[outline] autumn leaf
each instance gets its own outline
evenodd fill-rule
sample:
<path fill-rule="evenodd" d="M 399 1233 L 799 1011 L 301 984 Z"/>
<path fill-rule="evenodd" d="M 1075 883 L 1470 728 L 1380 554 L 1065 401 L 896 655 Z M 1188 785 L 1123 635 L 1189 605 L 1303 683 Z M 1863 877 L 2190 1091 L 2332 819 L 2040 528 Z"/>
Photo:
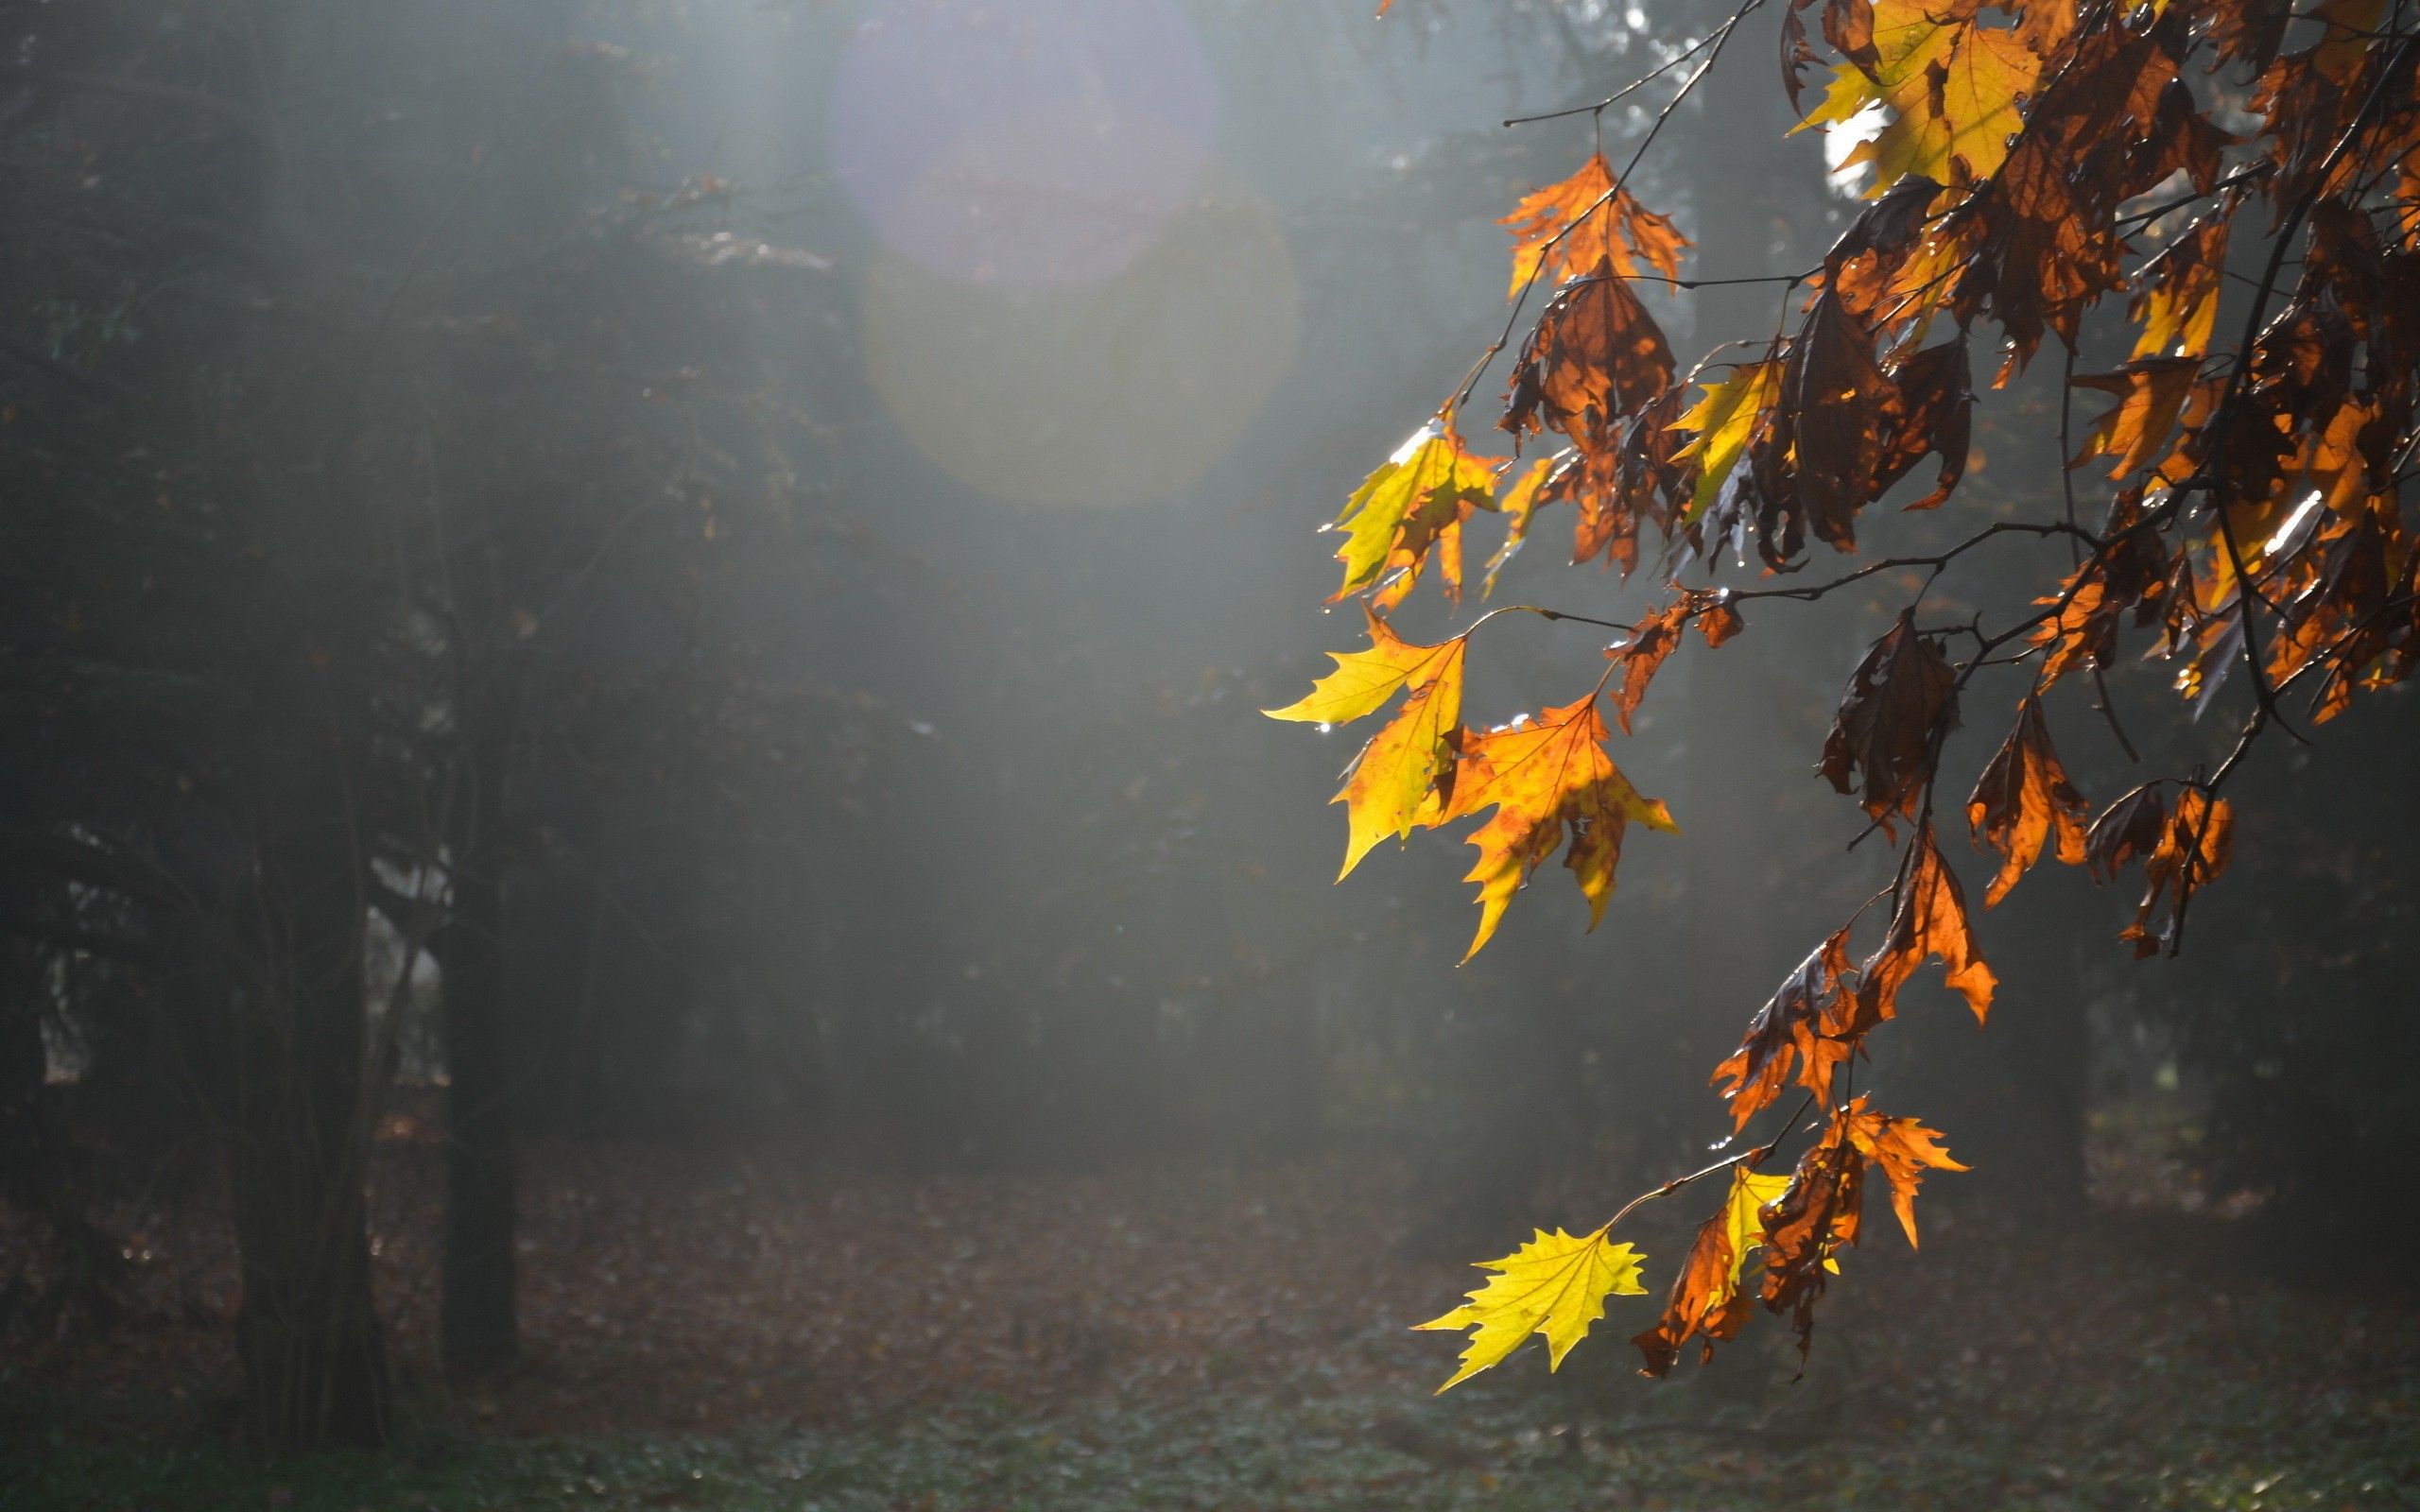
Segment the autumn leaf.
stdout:
<path fill-rule="evenodd" d="M 2024 123 L 1998 169 L 1945 217 L 1941 233 L 1971 247 L 1971 253 L 1959 267 L 1950 303 L 1965 317 L 1988 307 L 2006 334 L 2006 355 L 1994 382 L 2003 385 L 2031 359 L 2047 331 L 2056 331 L 2073 349 L 2084 310 L 2104 294 L 2126 286 L 2125 242 L 2116 224 L 2118 205 L 2157 182 L 2156 159 L 2135 162 L 2103 149 L 2153 138 L 2169 84 L 2177 81 L 2178 59 L 2169 49 L 2177 28 L 2157 26 L 2141 32 L 2123 26 L 2080 28 L 2025 114 Z"/>
<path fill-rule="evenodd" d="M 1869 196 L 1882 195 L 1911 175 L 1945 183 L 1973 182 L 1994 174 L 2007 155 L 2009 142 L 2021 129 L 2020 106 L 2040 78 L 2042 61 L 2014 28 L 1982 26 L 1974 0 L 1944 5 L 1938 0 L 1875 0 L 1871 8 L 1869 61 L 1849 60 L 1837 65 L 1826 96 L 1795 129 L 1843 126 L 1876 105 L 1886 112 L 1881 130 L 1842 157 L 1842 169 L 1870 163 L 1876 171 Z"/>
<path fill-rule="evenodd" d="M 1845 927 L 1829 936 L 1797 966 L 1754 1017 L 1738 1048 L 1716 1068 L 1709 1080 L 1730 1103 L 1736 1133 L 1776 1100 L 1795 1065 L 1798 1083 L 1820 1102 L 1828 1100 L 1833 1072 L 1855 1052 L 1853 1005 L 1857 978 L 1847 958 L 1849 930 Z"/>
<path fill-rule="evenodd" d="M 1931 822 L 1923 821 L 1905 855 L 1894 885 L 1893 915 L 1884 940 L 1863 964 L 1858 993 L 1858 1019 L 1866 1025 L 1893 1019 L 1899 991 L 1927 959 L 1940 959 L 1945 965 L 1946 985 L 1964 998 L 1979 1023 L 1986 1020 L 1997 981 L 1976 946 L 1961 885 L 1939 853 Z"/>
<path fill-rule="evenodd" d="M 1265 713 L 1272 718 L 1333 725 L 1372 714 L 1399 692 L 1408 695 L 1401 710 L 1362 747 L 1334 801 L 1348 805 L 1348 845 L 1340 881 L 1381 840 L 1408 835 L 1429 804 L 1430 794 L 1452 759 L 1450 738 L 1459 722 L 1463 683 L 1465 640 L 1459 636 L 1434 646 L 1403 642 L 1377 613 L 1364 609 L 1372 644 L 1359 652 L 1328 653 L 1338 665 L 1303 700 Z"/>
<path fill-rule="evenodd" d="M 2144 861 L 2146 887 L 2134 919 L 2118 937 L 2132 943 L 2137 957 L 2147 956 L 2172 942 L 2193 891 L 2219 877 L 2232 857 L 2232 808 L 2226 799 L 2210 796 L 2197 784 L 2183 787 L 2156 844 Z M 2166 902 L 2167 919 L 2154 931 L 2150 919 Z"/>
<path fill-rule="evenodd" d="M 1502 427 L 1518 438 L 1549 424 L 1584 449 L 1602 446 L 1616 419 L 1633 416 L 1660 397 L 1673 379 L 1676 364 L 1662 331 L 1623 280 L 1601 263 L 1590 274 L 1565 284 L 1541 314 L 1513 368 Z"/>
<path fill-rule="evenodd" d="M 2166 807 L 2156 783 L 2147 782 L 2113 801 L 2090 825 L 2085 837 L 2086 867 L 2097 882 L 2107 883 L 2134 859 L 2147 854 L 2159 844 L 2166 827 Z"/>
<path fill-rule="evenodd" d="M 2118 404 L 2097 420 L 2069 468 L 2079 467 L 2095 455 L 2118 456 L 2112 475 L 2126 474 L 2160 457 L 2191 391 L 2202 362 L 2198 355 L 2139 358 L 2112 372 L 2076 375 L 2074 385 L 2117 395 Z"/>
<path fill-rule="evenodd" d="M 1400 691 L 1418 691 L 1449 675 L 1459 678 L 1465 642 L 1459 636 L 1434 646 L 1402 641 L 1381 616 L 1364 609 L 1371 646 L 1363 651 L 1328 653 L 1337 668 L 1315 682 L 1312 692 L 1291 705 L 1262 712 L 1273 719 L 1331 725 L 1351 722 L 1375 712 Z"/>
<path fill-rule="evenodd" d="M 1975 843 L 1999 854 L 2003 864 L 1985 893 L 1986 907 L 1996 905 L 2037 859 L 2052 833 L 2056 832 L 2058 859 L 2068 865 L 2082 865 L 2085 855 L 2083 816 L 2089 807 L 2071 783 L 2054 749 L 2039 699 L 2029 696 L 2021 705 L 2015 725 L 1981 773 L 1968 800 L 1967 813 Z"/>
<path fill-rule="evenodd" d="M 1605 1228 L 1576 1238 L 1558 1228 L 1553 1234 L 1538 1229 L 1530 1242 L 1502 1259 L 1478 1263 L 1495 1273 L 1464 1304 L 1437 1318 L 1414 1326 L 1418 1330 L 1473 1330 L 1456 1372 L 1438 1388 L 1439 1394 L 1506 1359 L 1534 1333 L 1547 1339 L 1549 1369 L 1554 1370 L 1602 1313 L 1607 1296 L 1645 1294 L 1639 1278 L 1642 1257 L 1631 1244 L 1611 1244 Z"/>
<path fill-rule="evenodd" d="M 1969 1168 L 1952 1160 L 1940 1143 L 1940 1135 L 1912 1118 L 1888 1116 L 1868 1110 L 1866 1097 L 1860 1094 L 1838 1113 L 1848 1142 L 1873 1164 L 1881 1168 L 1892 1189 L 1892 1204 L 1912 1248 L 1919 1244 L 1912 1205 L 1925 1169 L 1963 1171 Z"/>
<path fill-rule="evenodd" d="M 1642 1374 L 1659 1378 L 1669 1373 L 1684 1344 L 1692 1337 L 1703 1338 L 1702 1359 L 1711 1359 L 1714 1343 L 1736 1335 L 1749 1315 L 1754 1294 L 1741 1291 L 1739 1280 L 1749 1251 L 1763 1244 L 1764 1228 L 1760 1211 L 1789 1188 L 1789 1177 L 1758 1175 L 1743 1164 L 1735 1166 L 1722 1208 L 1702 1224 L 1670 1290 L 1659 1323 L 1633 1338 L 1645 1359 Z"/>
<path fill-rule="evenodd" d="M 1962 336 L 1916 352 L 1897 363 L 1888 375 L 1899 393 L 1895 431 L 1878 464 L 1875 493 L 1880 497 L 1927 454 L 1937 454 L 1942 460 L 1933 490 L 1904 507 L 1910 511 L 1930 510 L 1946 501 L 1963 475 L 1969 458 L 1974 404 L 1966 337 Z"/>
<path fill-rule="evenodd" d="M 2352 525 L 2337 525 L 2308 582 L 2286 603 L 2271 655 L 2271 679 L 2279 687 L 2315 662 L 2327 663 L 2327 673 L 2310 705 L 2314 723 L 2325 723 L 2348 707 L 2359 670 L 2387 655 L 2394 639 L 2389 610 L 2393 601 L 2389 538 L 2377 514 L 2365 510 Z"/>
<path fill-rule="evenodd" d="M 1875 354 L 1876 334 L 1831 292 L 1819 297 L 1791 350 L 1784 400 L 1789 410 L 1789 441 L 1793 454 L 1796 502 L 1806 526 L 1816 537 L 1844 551 L 1855 547 L 1855 514 L 1881 493 L 1889 437 L 1898 424 L 1902 405 L 1896 386 L 1882 372 Z"/>
<path fill-rule="evenodd" d="M 2136 359 L 2165 356 L 2200 357 L 2208 352 L 2218 315 L 2232 211 L 2204 218 L 2148 261 L 2136 274 L 2136 291 L 2128 313 L 2141 327 L 2130 356 Z"/>
<path fill-rule="evenodd" d="M 1543 501 L 1542 494 L 1547 483 L 1558 468 L 1570 464 L 1572 454 L 1559 453 L 1537 458 L 1518 473 L 1497 507 L 1509 524 L 1505 539 L 1486 565 L 1482 588 L 1482 600 L 1491 595 L 1501 572 L 1526 541 L 1535 511 Z"/>
<path fill-rule="evenodd" d="M 1690 611 L 1685 598 L 1675 600 L 1656 611 L 1639 618 L 1628 642 L 1607 651 L 1607 656 L 1622 663 L 1622 680 L 1612 696 L 1616 716 L 1625 734 L 1631 733 L 1631 720 L 1656 672 L 1680 643 L 1682 630 Z"/>
<path fill-rule="evenodd" d="M 1895 277 L 1923 241 L 1931 207 L 1942 195 L 1944 185 L 1925 176 L 1907 176 L 1865 207 L 1825 253 L 1823 275 L 1824 285 L 1834 291 L 1848 311 L 1865 321 L 1876 318 L 1896 289 Z"/>
<path fill-rule="evenodd" d="M 1789 1315 L 1803 1360 L 1811 1343 L 1814 1309 L 1838 1267 L 1837 1253 L 1857 1244 L 1861 1224 L 1862 1183 L 1867 1159 L 1848 1139 L 1846 1125 L 1837 1112 L 1822 1136 L 1804 1152 L 1785 1189 L 1763 1209 L 1765 1265 L 1759 1295 L 1770 1311 Z"/>
<path fill-rule="evenodd" d="M 1625 188 L 1616 188 L 1607 161 L 1598 153 L 1569 178 L 1525 195 L 1512 212 L 1498 220 L 1515 239 L 1509 297 L 1517 297 L 1536 280 L 1552 285 L 1605 264 L 1617 276 L 1633 278 L 1651 268 L 1668 280 L 1678 278 L 1682 254 L 1690 245 L 1668 219 L 1645 209 Z"/>
<path fill-rule="evenodd" d="M 1632 820 L 1675 834 L 1679 830 L 1662 801 L 1643 798 L 1607 755 L 1603 745 L 1611 737 L 1592 696 L 1484 732 L 1465 730 L 1459 738 L 1459 758 L 1446 821 L 1495 810 L 1467 839 L 1480 854 L 1464 880 L 1479 884 L 1480 921 L 1465 960 L 1493 936 L 1514 891 L 1569 837 L 1565 863 L 1590 904 L 1593 930 L 1612 894 L 1623 833 Z"/>
<path fill-rule="evenodd" d="M 1671 428 L 1693 433 L 1691 440 L 1673 455 L 1675 460 L 1695 460 L 1698 465 L 1696 484 L 1685 520 L 1692 523 L 1703 515 L 1745 451 L 1756 428 L 1779 396 L 1783 364 L 1770 356 L 1765 360 L 1735 366 L 1729 377 L 1714 385 L 1701 385 L 1702 397 Z"/>
<path fill-rule="evenodd" d="M 1938 758 L 1937 736 L 1956 724 L 1955 676 L 1935 640 L 1916 633 L 1911 615 L 1904 612 L 1891 630 L 1874 643 L 1851 677 L 1824 747 L 1819 770 L 1842 795 L 1861 792 L 1860 803 L 1869 815 L 1887 828 L 1893 815 L 1914 818 L 1923 787 Z"/>
<path fill-rule="evenodd" d="M 1346 540 L 1335 555 L 1344 567 L 1343 580 L 1330 602 L 1376 584 L 1406 540 L 1432 542 L 1448 528 L 1456 529 L 1473 507 L 1494 507 L 1495 460 L 1468 453 L 1448 418 L 1440 417 L 1412 434 L 1389 459 L 1366 478 L 1328 529 L 1343 531 Z"/>
<path fill-rule="evenodd" d="M 2028 638 L 2030 645 L 2046 652 L 2038 686 L 2046 689 L 2071 672 L 2086 666 L 2106 667 L 2113 659 L 2118 616 L 2108 602 L 2103 583 L 2090 563 L 2060 592 L 2035 601 L 2049 610 Z"/>

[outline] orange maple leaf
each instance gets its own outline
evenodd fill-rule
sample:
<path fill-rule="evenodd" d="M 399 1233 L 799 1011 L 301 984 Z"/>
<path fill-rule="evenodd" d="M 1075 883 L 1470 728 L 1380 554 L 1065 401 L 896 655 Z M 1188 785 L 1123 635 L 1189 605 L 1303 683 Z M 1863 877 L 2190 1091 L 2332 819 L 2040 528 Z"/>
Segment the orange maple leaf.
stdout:
<path fill-rule="evenodd" d="M 1459 759 L 1443 821 L 1474 816 L 1492 806 L 1495 812 L 1468 837 L 1480 855 L 1464 880 L 1479 884 L 1480 921 L 1465 960 L 1493 936 L 1513 894 L 1569 834 L 1565 863 L 1591 906 L 1591 929 L 1599 921 L 1612 892 L 1624 830 L 1633 819 L 1669 833 L 1679 830 L 1663 802 L 1642 797 L 1605 753 L 1609 731 L 1591 696 L 1570 705 L 1546 708 L 1535 720 L 1525 718 L 1484 732 L 1465 729 L 1458 738 Z"/>
<path fill-rule="evenodd" d="M 1628 279 L 1653 269 L 1667 280 L 1678 279 L 1682 254 L 1691 244 L 1668 218 L 1646 209 L 1626 189 L 1616 186 L 1605 157 L 1596 153 L 1571 177 L 1533 191 L 1498 221 L 1514 238 L 1509 297 L 1516 297 L 1537 280 L 1552 285 L 1606 263 L 1615 274 Z"/>
<path fill-rule="evenodd" d="M 1986 1019 L 1997 981 L 1977 949 L 1960 883 L 1939 854 L 1932 823 L 1923 821 L 1903 859 L 1894 888 L 1893 917 L 1884 940 L 1862 965 L 1858 1015 L 1860 1027 L 1893 1018 L 1898 992 L 1927 959 L 1937 957 L 1945 963 L 1947 986 L 1963 996 L 1979 1022 Z"/>
<path fill-rule="evenodd" d="M 2036 861 L 2052 833 L 2056 832 L 2058 859 L 2068 865 L 2082 865 L 2086 851 L 2083 816 L 2088 806 L 2068 778 L 2055 751 L 2038 698 L 2028 696 L 2020 707 L 2017 722 L 1981 773 L 1968 800 L 1967 813 L 1975 843 L 2000 854 L 2003 864 L 1985 893 L 1986 907 L 1996 905 Z"/>

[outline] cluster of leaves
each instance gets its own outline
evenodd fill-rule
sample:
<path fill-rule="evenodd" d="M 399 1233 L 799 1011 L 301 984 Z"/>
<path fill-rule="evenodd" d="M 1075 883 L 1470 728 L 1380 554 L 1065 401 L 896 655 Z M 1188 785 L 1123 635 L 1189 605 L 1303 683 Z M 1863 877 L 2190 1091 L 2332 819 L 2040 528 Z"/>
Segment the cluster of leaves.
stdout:
<path fill-rule="evenodd" d="M 2389 0 L 2170 0 L 2134 8 L 2102 0 L 1781 0 L 1781 73 L 1803 129 L 1867 129 L 1844 162 L 1869 174 L 1865 206 L 1815 268 L 1785 274 L 1782 324 L 1683 369 L 1634 283 L 1678 284 L 1689 243 L 1599 155 L 1512 213 L 1513 320 L 1449 403 L 1353 496 L 1343 514 L 1339 591 L 1368 605 L 1370 643 L 1275 717 L 1337 724 L 1395 708 L 1349 771 L 1347 871 L 1380 839 L 1489 814 L 1473 833 L 1484 946 L 1515 891 L 1557 850 L 1600 918 L 1629 823 L 1676 827 L 1613 763 L 1604 702 L 1623 729 L 1691 624 L 1713 648 L 1740 633 L 1745 601 L 1812 598 L 1889 569 L 1920 568 L 1913 596 L 1852 673 L 1818 768 L 1900 851 L 1894 881 L 1794 969 L 1716 1072 L 1738 1131 L 1798 1088 L 1801 1106 L 1771 1139 L 1649 1194 L 1730 1170 L 1729 1195 L 1700 1229 L 1655 1325 L 1635 1337 L 1651 1375 L 1738 1332 L 1757 1301 L 1790 1319 L 1804 1351 L 1827 1278 L 1858 1237 L 1864 1174 L 1878 1166 L 1910 1242 L 1921 1173 L 1960 1167 L 1922 1124 L 1868 1108 L 1842 1076 L 1930 960 L 1982 1021 L 1996 990 L 1935 819 L 1944 745 L 1987 667 L 2023 678 L 2009 730 L 1965 803 L 1973 842 L 1999 861 L 1984 903 L 1997 903 L 2048 850 L 2106 882 L 2139 861 L 2145 888 L 2122 936 L 2141 955 L 2177 948 L 2190 900 L 2227 866 L 2233 817 L 2222 788 L 2297 689 L 2319 724 L 2420 662 L 2420 551 L 2398 488 L 2419 447 L 2420 26 Z M 1464 525 L 1480 511 L 1509 523 L 1489 576 L 1558 505 L 1575 510 L 1573 559 L 1636 569 L 1651 531 L 1668 593 L 1633 624 L 1584 696 L 1490 730 L 1461 724 L 1466 647 L 1478 628 L 1508 611 L 1584 618 L 1531 606 L 1496 609 L 1440 645 L 1408 644 L 1384 620 L 1427 569 L 1459 603 Z M 1905 508 L 1935 510 L 1957 491 L 1969 456 L 1976 365 L 2005 387 L 2054 335 L 2066 352 L 2067 387 L 2114 401 L 2071 449 L 2055 515 L 1991 523 L 1937 555 L 1887 558 L 1814 584 L 1714 587 L 1722 560 L 1753 549 L 1768 578 L 1803 569 L 1816 543 L 1854 553 L 1860 517 L 1931 456 L 1934 482 Z M 2239 671 L 2250 705 L 2223 758 L 2091 807 L 2062 766 L 2044 696 L 2073 674 L 2099 680 L 2135 631 L 2200 710 Z M 1458 1382 L 1542 1332 L 1557 1364 L 1616 1293 L 1638 1291 L 1638 1256 L 1606 1227 L 1582 1238 L 1542 1232 L 1434 1328 L 1475 1328 Z M 1953 561 L 2010 537 L 2066 540 L 2072 566 L 2011 624 L 1927 627 L 1922 600 Z M 1554 287 L 1513 357 L 1500 425 L 1529 462 L 1473 455 L 1459 418 L 1534 288 Z M 1678 60 L 1699 59 L 1655 126 L 1692 92 L 1764 0 L 1749 0 Z M 2111 372 L 2074 372 L 2089 315 L 2122 322 L 2131 356 Z M 1813 1136 L 1787 1177 L 1756 1170 L 1813 1109 Z M 1888 901 L 1881 938 L 1854 965 L 1850 939 L 1866 909 Z M 2097 528 L 2078 509 L 2080 473 L 2102 518 Z M 2241 318 L 2234 348 L 2216 342 L 2222 312 Z"/>

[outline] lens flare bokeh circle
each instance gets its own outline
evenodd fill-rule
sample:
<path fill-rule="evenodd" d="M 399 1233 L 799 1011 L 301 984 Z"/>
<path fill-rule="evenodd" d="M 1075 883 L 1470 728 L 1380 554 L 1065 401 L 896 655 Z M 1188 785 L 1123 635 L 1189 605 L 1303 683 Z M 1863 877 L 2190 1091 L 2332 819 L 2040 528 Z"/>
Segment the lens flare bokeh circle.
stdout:
<path fill-rule="evenodd" d="M 1147 249 L 1193 194 L 1215 150 L 1220 110 L 1219 83 L 1192 29 L 1168 0 L 882 0 L 848 44 L 834 85 L 829 136 L 836 176 L 892 251 L 942 278 L 1023 289 L 1092 283 L 1115 276 Z"/>

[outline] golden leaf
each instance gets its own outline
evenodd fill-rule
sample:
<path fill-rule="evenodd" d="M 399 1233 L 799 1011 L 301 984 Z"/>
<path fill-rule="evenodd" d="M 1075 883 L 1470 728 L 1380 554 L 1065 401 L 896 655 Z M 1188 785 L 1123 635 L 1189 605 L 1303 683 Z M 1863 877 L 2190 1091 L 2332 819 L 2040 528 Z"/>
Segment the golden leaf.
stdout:
<path fill-rule="evenodd" d="M 1591 696 L 1571 705 L 1546 708 L 1535 721 L 1525 718 L 1485 732 L 1465 730 L 1459 738 L 1459 762 L 1444 821 L 1468 816 L 1492 807 L 1495 812 L 1468 837 L 1480 855 L 1464 880 L 1479 884 L 1480 921 L 1465 960 L 1493 936 L 1512 895 L 1569 834 L 1566 864 L 1591 906 L 1591 928 L 1600 919 L 1612 892 L 1623 832 L 1633 819 L 1670 833 L 1679 830 L 1663 802 L 1642 797 L 1604 751 L 1610 734 Z"/>
<path fill-rule="evenodd" d="M 1686 520 L 1697 521 L 1713 502 L 1736 463 L 1743 455 L 1758 425 L 1780 395 L 1782 363 L 1772 358 L 1735 367 L 1730 377 L 1715 385 L 1700 385 L 1703 396 L 1671 428 L 1695 433 L 1689 442 L 1674 454 L 1674 460 L 1697 458 L 1699 472 Z"/>
<path fill-rule="evenodd" d="M 1974 0 L 1945 5 L 1939 0 L 1876 0 L 1873 7 L 1871 67 L 1850 60 L 1837 65 L 1825 97 L 1796 129 L 1843 125 L 1877 104 L 1887 116 L 1877 135 L 1858 145 L 1841 163 L 1843 168 L 1871 163 L 1876 170 L 1868 198 L 1879 197 L 1911 175 L 1951 184 L 1985 180 L 2006 160 L 2009 141 L 2023 128 L 2020 104 L 2038 85 L 2043 61 L 2014 28 L 1979 26 Z"/>
<path fill-rule="evenodd" d="M 1638 1278 L 1642 1257 L 1632 1245 L 1608 1243 L 1605 1228 L 1576 1238 L 1558 1228 L 1553 1234 L 1538 1229 L 1532 1241 L 1502 1259 L 1478 1263 L 1480 1268 L 1497 1273 L 1469 1295 L 1470 1301 L 1439 1317 L 1414 1326 L 1419 1330 L 1473 1330 L 1457 1372 L 1437 1389 L 1440 1394 L 1480 1371 L 1501 1363 L 1534 1332 L 1547 1338 L 1551 1371 L 1603 1314 L 1604 1299 L 1610 1295 L 1645 1295 Z"/>
<path fill-rule="evenodd" d="M 1465 642 L 1459 636 L 1436 645 L 1418 644 L 1399 639 L 1382 617 L 1364 608 L 1371 643 L 1368 650 L 1327 653 L 1337 664 L 1335 670 L 1316 681 L 1311 693 L 1290 705 L 1262 712 L 1274 719 L 1322 724 L 1340 724 L 1367 716 L 1401 691 L 1417 691 L 1450 674 L 1459 679 Z M 1458 718 L 1459 709 L 1446 717 Z"/>
<path fill-rule="evenodd" d="M 1375 584 L 1409 537 L 1424 545 L 1433 542 L 1449 524 L 1457 525 L 1472 507 L 1494 508 L 1494 460 L 1468 453 L 1448 418 L 1440 417 L 1415 432 L 1359 486 L 1329 529 L 1344 531 L 1346 539 L 1336 554 L 1345 575 L 1331 602 Z"/>

